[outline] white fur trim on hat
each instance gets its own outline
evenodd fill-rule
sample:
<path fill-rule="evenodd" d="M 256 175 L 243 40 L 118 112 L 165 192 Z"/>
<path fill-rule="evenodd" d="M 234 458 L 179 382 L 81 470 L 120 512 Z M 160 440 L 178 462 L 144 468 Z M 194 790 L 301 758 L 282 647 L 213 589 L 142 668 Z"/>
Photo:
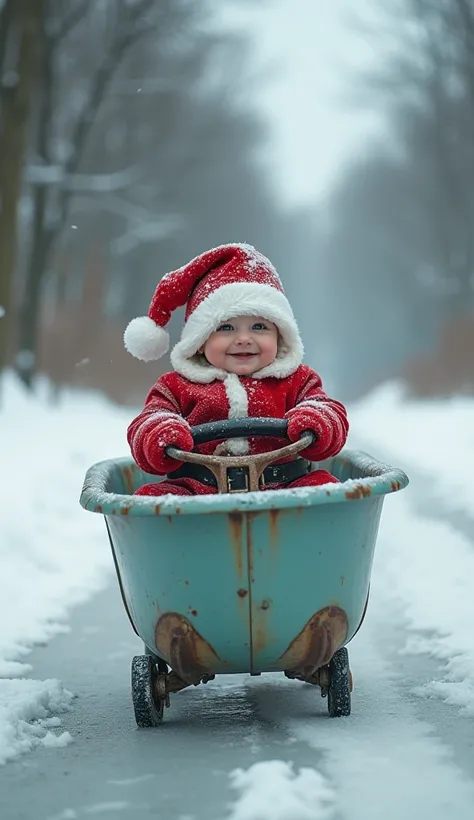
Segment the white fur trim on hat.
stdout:
<path fill-rule="evenodd" d="M 133 319 L 126 328 L 124 334 L 124 344 L 129 353 L 139 359 L 146 362 L 158 359 L 166 353 L 169 347 L 169 333 L 158 325 L 148 316 L 142 316 Z"/>
<path fill-rule="evenodd" d="M 209 294 L 195 309 L 189 317 L 183 329 L 180 340 L 173 349 L 171 355 L 171 363 L 177 372 L 193 381 L 208 383 L 217 378 L 223 379 L 228 374 L 211 366 L 202 364 L 195 356 L 201 346 L 223 321 L 240 315 L 260 316 L 274 323 L 278 328 L 283 340 L 283 345 L 272 363 L 254 374 L 254 378 L 276 377 L 283 378 L 294 372 L 302 362 L 304 350 L 298 327 L 289 302 L 283 293 L 271 285 L 251 282 L 237 282 L 224 285 Z"/>

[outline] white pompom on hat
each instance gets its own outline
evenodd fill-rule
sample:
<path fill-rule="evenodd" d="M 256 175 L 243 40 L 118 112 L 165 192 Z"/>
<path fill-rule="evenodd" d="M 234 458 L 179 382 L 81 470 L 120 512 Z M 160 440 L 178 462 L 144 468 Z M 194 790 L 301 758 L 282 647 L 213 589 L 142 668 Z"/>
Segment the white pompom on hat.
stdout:
<path fill-rule="evenodd" d="M 124 333 L 124 341 L 126 349 L 134 356 L 146 362 L 161 358 L 169 350 L 169 334 L 149 316 L 142 316 L 134 319 L 128 324 Z"/>
<path fill-rule="evenodd" d="M 172 351 L 172 362 L 177 371 L 194 354 L 223 321 L 241 315 L 260 316 L 276 324 L 284 341 L 286 356 L 290 355 L 292 369 L 302 361 L 303 349 L 298 327 L 278 274 L 271 262 L 251 245 L 232 243 L 214 248 L 196 257 L 186 265 L 165 275 L 158 284 L 149 307 L 148 315 L 133 319 L 126 328 L 124 335 L 125 347 L 133 356 L 147 362 L 161 358 L 169 348 L 169 335 L 165 329 L 174 310 L 186 305 L 184 325 L 180 340 Z"/>

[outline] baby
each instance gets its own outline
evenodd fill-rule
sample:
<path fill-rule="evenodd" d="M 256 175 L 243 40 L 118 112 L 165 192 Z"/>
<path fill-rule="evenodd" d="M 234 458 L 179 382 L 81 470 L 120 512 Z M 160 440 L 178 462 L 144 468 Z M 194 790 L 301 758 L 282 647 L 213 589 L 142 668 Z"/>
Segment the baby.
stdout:
<path fill-rule="evenodd" d="M 272 483 L 265 483 L 264 489 L 312 486 L 338 481 L 331 474 L 321 469 L 310 470 L 308 461 L 319 461 L 337 454 L 346 443 L 348 423 L 345 407 L 325 394 L 319 374 L 303 363 L 303 345 L 295 319 L 276 270 L 267 258 L 247 244 L 227 244 L 205 252 L 183 267 L 164 276 L 156 288 L 147 316 L 133 319 L 125 330 L 124 341 L 129 353 L 145 361 L 161 358 L 168 348 L 169 339 L 165 328 L 175 308 L 186 306 L 184 327 L 180 339 L 170 354 L 174 371 L 162 375 L 149 391 L 143 411 L 129 425 L 127 437 L 135 461 L 144 472 L 168 476 L 164 481 L 144 485 L 136 493 L 150 496 L 207 494 L 217 492 L 216 480 L 208 469 L 174 460 L 165 451 L 170 444 L 186 452 L 194 449 L 191 427 L 206 422 L 245 417 L 270 417 L 288 420 L 287 438 L 295 442 L 306 430 L 315 433 L 315 440 L 298 458 L 278 463 Z M 238 455 L 268 452 L 288 443 L 281 439 L 259 436 L 201 444 L 197 449 L 200 453 Z"/>

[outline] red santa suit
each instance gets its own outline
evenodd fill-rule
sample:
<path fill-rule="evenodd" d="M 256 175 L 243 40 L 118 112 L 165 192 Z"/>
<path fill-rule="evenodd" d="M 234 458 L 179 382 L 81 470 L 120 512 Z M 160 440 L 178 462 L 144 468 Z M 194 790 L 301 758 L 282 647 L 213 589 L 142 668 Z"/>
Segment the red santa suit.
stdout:
<path fill-rule="evenodd" d="M 147 316 L 132 320 L 125 332 L 125 345 L 132 354 L 146 361 L 157 358 L 167 351 L 168 336 L 164 328 L 176 307 L 186 305 L 185 323 L 180 340 L 170 354 L 174 371 L 161 376 L 149 391 L 143 411 L 129 425 L 127 437 L 134 459 L 145 472 L 164 476 L 180 467 L 180 463 L 165 454 L 171 444 L 187 452 L 195 448 L 190 427 L 206 422 L 247 417 L 269 417 L 288 420 L 288 438 L 295 442 L 307 429 L 316 433 L 316 441 L 300 455 L 312 461 L 319 461 L 331 457 L 341 450 L 347 438 L 348 422 L 344 406 L 326 395 L 318 374 L 302 362 L 303 346 L 296 322 L 279 278 L 272 264 L 251 246 L 235 244 L 212 249 L 193 260 L 186 266 L 163 277 L 156 290 Z M 280 338 L 277 355 L 273 362 L 250 376 L 240 376 L 214 367 L 198 352 L 211 333 L 225 320 L 241 315 L 260 316 L 278 325 Z M 255 436 L 248 439 L 232 439 L 200 445 L 197 450 L 203 453 L 255 454 L 276 449 L 288 442 L 279 439 Z M 182 495 L 206 494 L 218 491 L 192 477 L 169 479 L 142 487 L 138 492 L 147 495 L 177 494 Z M 283 486 L 308 486 L 337 481 L 326 470 L 314 470 Z M 265 488 L 276 489 L 283 485 L 275 484 Z"/>

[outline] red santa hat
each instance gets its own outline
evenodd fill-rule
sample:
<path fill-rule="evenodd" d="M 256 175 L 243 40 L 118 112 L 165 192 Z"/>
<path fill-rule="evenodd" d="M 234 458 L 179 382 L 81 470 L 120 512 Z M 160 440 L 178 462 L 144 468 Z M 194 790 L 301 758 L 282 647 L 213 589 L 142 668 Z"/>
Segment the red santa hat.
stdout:
<path fill-rule="evenodd" d="M 144 361 L 159 359 L 168 351 L 169 336 L 165 328 L 170 320 L 173 311 L 185 305 L 185 321 L 180 340 L 172 351 L 171 361 L 177 371 L 187 376 L 186 364 L 223 321 L 241 315 L 261 316 L 277 325 L 283 342 L 278 354 L 278 376 L 286 375 L 295 370 L 302 361 L 303 347 L 296 321 L 277 272 L 271 262 L 251 245 L 235 243 L 219 246 L 196 257 L 186 265 L 165 275 L 156 287 L 147 315 L 133 319 L 126 328 L 124 338 L 125 347 L 134 356 Z"/>

